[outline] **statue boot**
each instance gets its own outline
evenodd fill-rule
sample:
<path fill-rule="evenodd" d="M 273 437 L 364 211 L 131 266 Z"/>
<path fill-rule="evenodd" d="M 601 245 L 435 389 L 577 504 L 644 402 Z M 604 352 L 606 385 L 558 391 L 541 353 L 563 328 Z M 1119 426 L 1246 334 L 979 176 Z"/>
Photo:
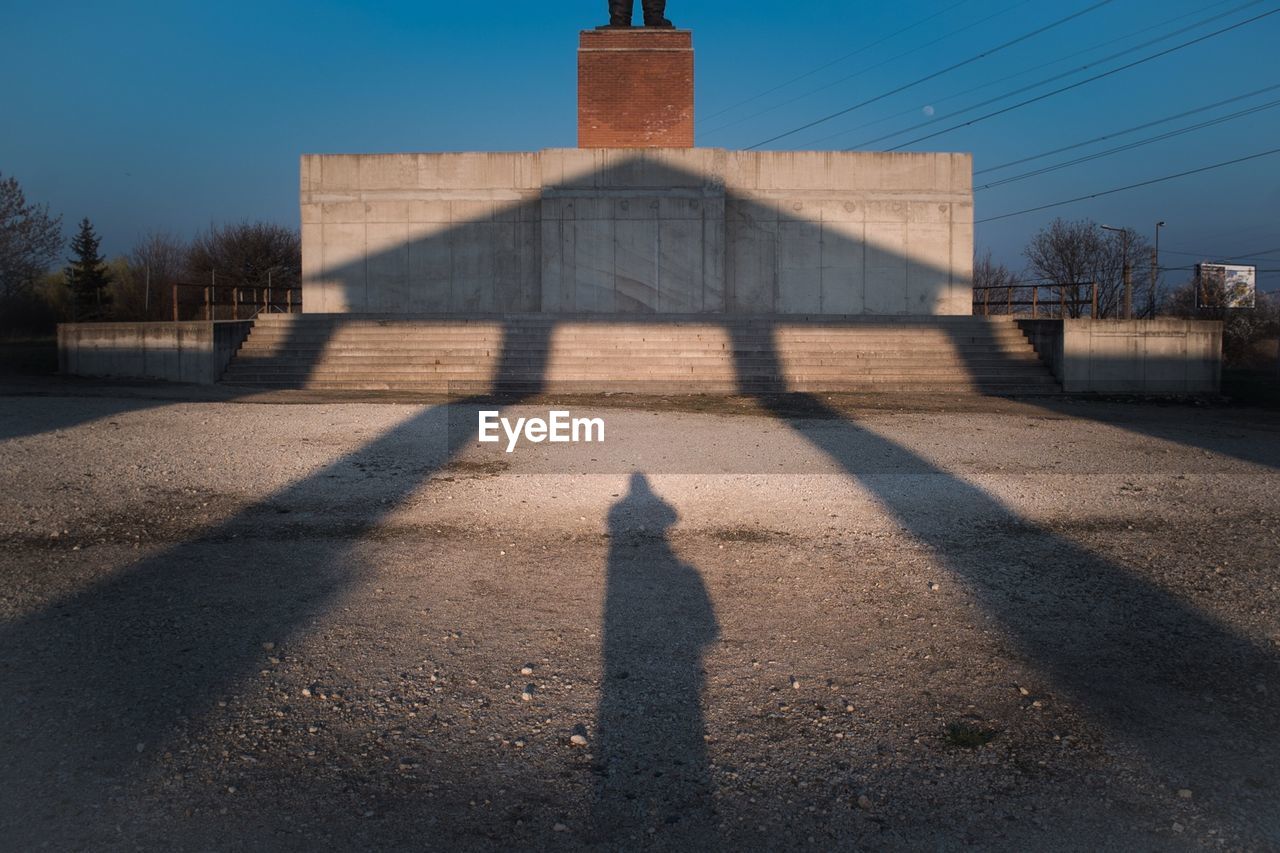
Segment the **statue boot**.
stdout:
<path fill-rule="evenodd" d="M 670 28 L 674 27 L 673 23 L 665 17 L 666 0 L 642 0 L 645 27 Z"/>
<path fill-rule="evenodd" d="M 671 28 L 675 25 L 665 17 L 666 0 L 642 0 L 645 27 Z M 621 28 L 631 27 L 634 7 L 634 0 L 609 0 L 610 27 Z"/>
<path fill-rule="evenodd" d="M 634 0 L 609 0 L 610 27 L 619 28 L 628 28 L 632 26 L 632 21 Z"/>

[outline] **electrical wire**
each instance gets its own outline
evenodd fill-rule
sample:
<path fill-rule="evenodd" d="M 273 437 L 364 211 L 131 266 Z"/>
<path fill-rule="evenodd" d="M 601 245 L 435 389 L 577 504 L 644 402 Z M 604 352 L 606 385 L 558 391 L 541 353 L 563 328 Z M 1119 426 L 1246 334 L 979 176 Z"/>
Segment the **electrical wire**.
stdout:
<path fill-rule="evenodd" d="M 996 221 L 1040 211 L 1081 201 L 1093 199 L 1164 182 L 1274 155 L 1280 153 L 1280 147 L 1270 150 L 1215 164 L 1116 188 L 1012 212 L 975 221 L 975 224 Z"/>
<path fill-rule="evenodd" d="M 899 53 L 885 60 L 864 67 L 850 74 L 764 109 L 705 131 L 705 135 L 714 135 L 747 122 L 854 79 L 866 73 L 900 61 L 993 20 L 1004 16 L 1018 8 L 1030 4 L 1033 0 L 1018 0 L 1013 4 L 964 26 L 949 31 L 944 35 L 904 52 Z"/>
<path fill-rule="evenodd" d="M 1225 256 L 1224 260 L 1255 260 L 1269 261 L 1274 259 L 1265 257 L 1266 255 L 1280 252 L 1280 248 L 1258 252 Z M 1161 253 L 1173 254 L 1192 257 L 1224 257 L 1216 253 L 1194 252 L 1166 249 L 1161 248 Z"/>
<path fill-rule="evenodd" d="M 746 150 L 753 150 L 816 126 L 929 81 L 988 57 L 1070 22 L 1110 4 L 1115 0 L 1100 0 L 1090 6 L 1006 42 L 900 87 L 773 137 L 751 146 Z"/>
<path fill-rule="evenodd" d="M 975 176 L 985 174 L 1062 153 L 1163 124 L 1263 94 L 1280 89 L 1280 84 L 1275 84 L 1264 88 L 1179 113 L 1119 131 L 1115 131 L 1089 140 L 1065 146 L 979 170 L 974 172 Z"/>
<path fill-rule="evenodd" d="M 888 149 L 894 151 L 979 123 L 986 120 L 1041 101 L 1168 55 L 1226 33 L 1257 22 L 1280 12 L 1280 7 L 1241 22 L 1180 44 L 1116 68 L 1052 91 L 936 132 L 919 137 Z"/>
<path fill-rule="evenodd" d="M 960 0 L 937 12 L 913 23 L 875 41 L 867 44 L 852 52 L 828 62 L 758 94 L 735 103 L 707 116 L 705 120 L 711 120 L 776 92 L 868 51 L 935 19 L 958 7 L 966 4 L 972 0 Z"/>
<path fill-rule="evenodd" d="M 1220 0 L 1204 9 L 1198 9 L 1096 44 L 1084 49 L 1072 52 L 1049 62 L 1039 64 L 938 99 L 930 99 L 930 104 L 934 106 L 992 87 L 1059 64 L 1181 21 L 1213 8 L 1225 5 L 1234 0 Z M 834 139 L 899 118 L 916 113 L 920 108 L 913 106 L 906 110 L 802 143 L 805 148 L 813 148 Z M 1168 38 L 1232 13 L 1248 6 L 1255 5 L 1264 0 L 1253 0 L 1243 6 L 1161 37 Z M 1147 45 L 1135 45 L 1126 50 L 1131 51 Z M 959 109 L 955 114 L 964 111 Z"/>
<path fill-rule="evenodd" d="M 955 111 L 949 115 L 937 117 L 857 144 L 848 150 L 866 149 L 888 139 L 928 127 L 958 116 L 1059 81 L 1116 59 L 1122 59 L 1136 52 L 1184 34 L 1262 3 L 1265 0 L 1250 0 L 1241 5 L 1120 51 L 1088 62 L 1078 67 L 1054 75 Z"/>
<path fill-rule="evenodd" d="M 1116 147 L 1020 174 L 1004 178 L 975 188 L 975 192 L 994 188 L 1060 170 L 1066 168 L 1128 151 L 1158 142 L 1163 141 L 1270 109 L 1280 105 L 1280 98 L 1270 102 L 1228 115 Z"/>

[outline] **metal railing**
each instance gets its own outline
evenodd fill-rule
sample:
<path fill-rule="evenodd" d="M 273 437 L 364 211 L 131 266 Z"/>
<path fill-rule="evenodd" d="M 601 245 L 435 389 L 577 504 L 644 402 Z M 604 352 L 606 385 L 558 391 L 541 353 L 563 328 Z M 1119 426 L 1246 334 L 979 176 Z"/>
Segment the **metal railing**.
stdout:
<path fill-rule="evenodd" d="M 998 313 L 1010 315 L 1025 313 L 1024 309 L 1030 308 L 1030 318 L 1080 316 L 1084 308 L 1088 308 L 1090 317 L 1098 317 L 1098 287 L 1096 281 L 1064 285 L 1040 283 L 1022 283 L 1007 285 L 974 285 L 974 315 L 990 316 L 994 307 Z M 1088 297 L 1068 296 L 1066 291 L 1079 292 L 1082 288 L 1086 289 Z M 1041 289 L 1050 291 L 1050 299 L 1041 299 Z M 1015 291 L 1031 291 L 1029 300 Z M 1001 292 L 996 298 L 992 299 L 993 292 Z M 998 311 L 1003 306 L 1004 312 Z"/>
<path fill-rule="evenodd" d="M 179 321 L 184 310 L 190 315 L 193 305 L 200 319 L 208 320 L 229 319 L 233 320 L 252 319 L 263 313 L 299 313 L 302 306 L 302 287 L 273 285 L 255 286 L 176 283 L 171 283 L 173 321 Z M 202 295 L 197 299 L 182 300 L 182 294 L 197 291 Z"/>

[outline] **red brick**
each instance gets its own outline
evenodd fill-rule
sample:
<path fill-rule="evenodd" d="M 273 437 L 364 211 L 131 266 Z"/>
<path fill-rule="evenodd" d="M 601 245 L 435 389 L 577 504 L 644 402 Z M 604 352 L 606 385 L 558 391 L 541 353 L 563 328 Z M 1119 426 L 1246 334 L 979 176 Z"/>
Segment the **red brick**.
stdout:
<path fill-rule="evenodd" d="M 579 55 L 579 148 L 630 147 L 694 147 L 694 58 L 691 31 L 636 28 L 628 30 L 589 30 L 581 33 Z"/>

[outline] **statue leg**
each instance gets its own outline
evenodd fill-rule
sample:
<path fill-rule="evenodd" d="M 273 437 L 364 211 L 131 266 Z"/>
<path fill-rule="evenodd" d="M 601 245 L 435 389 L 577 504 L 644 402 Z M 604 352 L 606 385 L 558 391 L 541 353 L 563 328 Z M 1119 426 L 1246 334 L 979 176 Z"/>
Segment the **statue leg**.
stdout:
<path fill-rule="evenodd" d="M 610 26 L 621 27 L 631 27 L 632 21 L 634 0 L 609 0 Z"/>
<path fill-rule="evenodd" d="M 646 27 L 670 27 L 674 26 L 671 21 L 667 20 L 665 17 L 666 0 L 642 0 L 645 23 Z"/>

